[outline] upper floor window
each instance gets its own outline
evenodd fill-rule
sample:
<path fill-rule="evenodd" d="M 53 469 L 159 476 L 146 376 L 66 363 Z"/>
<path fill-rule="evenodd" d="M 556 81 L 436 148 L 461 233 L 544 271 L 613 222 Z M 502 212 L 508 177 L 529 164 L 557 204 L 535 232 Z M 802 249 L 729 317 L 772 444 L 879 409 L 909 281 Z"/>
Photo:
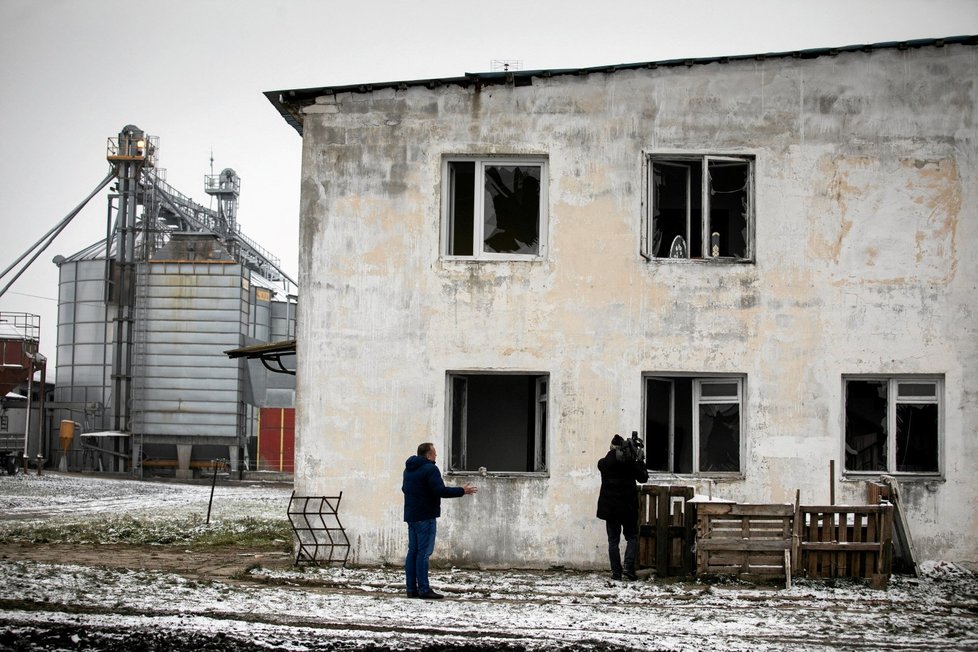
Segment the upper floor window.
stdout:
<path fill-rule="evenodd" d="M 546 194 L 547 166 L 544 159 L 484 157 L 480 158 L 447 158 L 444 169 L 445 188 L 443 203 L 443 253 L 448 256 L 481 259 L 514 259 L 539 258 L 544 256 L 547 236 Z"/>
<path fill-rule="evenodd" d="M 905 473 L 932 474 L 939 473 L 939 449 L 942 427 L 942 380 L 938 378 L 896 377 L 851 377 L 844 379 L 845 393 L 845 470 L 852 472 Z"/>
<path fill-rule="evenodd" d="M 741 471 L 741 457 L 743 422 L 743 378 L 739 376 L 707 376 L 647 374 L 644 380 L 644 396 L 646 451 L 646 460 L 649 470 L 672 473 L 736 473 Z"/>
<path fill-rule="evenodd" d="M 753 260 L 754 162 L 753 157 L 708 155 L 650 155 L 647 160 L 648 186 L 648 209 L 642 254 L 648 258 L 659 258 L 738 261 Z"/>

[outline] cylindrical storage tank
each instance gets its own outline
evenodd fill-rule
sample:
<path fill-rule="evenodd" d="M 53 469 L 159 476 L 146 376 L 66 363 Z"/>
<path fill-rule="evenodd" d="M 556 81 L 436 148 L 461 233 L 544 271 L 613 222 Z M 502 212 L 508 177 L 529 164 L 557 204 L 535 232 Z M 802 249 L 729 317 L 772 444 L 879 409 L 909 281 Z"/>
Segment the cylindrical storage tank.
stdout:
<path fill-rule="evenodd" d="M 260 341 L 266 342 L 270 341 L 271 327 L 272 320 L 271 305 L 273 294 L 272 290 L 256 285 L 252 285 L 250 297 L 251 309 L 251 328 L 250 336 Z"/>
<path fill-rule="evenodd" d="M 139 332 L 141 341 L 134 354 L 133 376 L 139 389 L 134 398 L 134 434 L 153 444 L 236 445 L 242 435 L 244 370 L 242 361 L 228 358 L 224 351 L 242 346 L 250 326 L 252 287 L 243 266 L 222 260 L 164 260 L 139 263 L 141 279 L 137 302 L 141 307 Z"/>
<path fill-rule="evenodd" d="M 107 327 L 105 297 L 106 259 L 97 257 L 85 257 L 85 251 L 68 259 L 56 256 L 55 261 L 59 268 L 59 281 L 56 378 L 54 402 L 75 404 L 78 408 L 70 410 L 58 409 L 53 412 L 54 423 L 83 421 L 86 431 L 107 430 L 112 422 L 112 405 L 109 399 L 113 353 L 111 328 Z M 47 450 L 63 451 L 59 433 L 51 432 L 48 437 Z M 70 466 L 80 462 L 80 450 L 70 451 Z M 99 404 L 104 407 L 99 411 L 84 411 L 81 406 Z"/>
<path fill-rule="evenodd" d="M 107 406 L 101 417 L 90 416 L 98 421 L 86 424 L 92 430 L 103 430 L 111 420 L 107 403 L 113 352 L 111 342 L 112 334 L 106 323 L 105 287 L 106 261 L 103 257 L 77 260 L 62 260 L 59 264 L 59 292 L 55 402 L 100 403 Z M 64 413 L 55 417 L 67 419 L 71 415 Z"/>
<path fill-rule="evenodd" d="M 295 328 L 296 306 L 295 302 L 287 300 L 283 301 L 273 300 L 271 306 L 272 319 L 271 322 L 271 334 L 269 340 L 274 342 L 291 340 L 295 339 Z"/>

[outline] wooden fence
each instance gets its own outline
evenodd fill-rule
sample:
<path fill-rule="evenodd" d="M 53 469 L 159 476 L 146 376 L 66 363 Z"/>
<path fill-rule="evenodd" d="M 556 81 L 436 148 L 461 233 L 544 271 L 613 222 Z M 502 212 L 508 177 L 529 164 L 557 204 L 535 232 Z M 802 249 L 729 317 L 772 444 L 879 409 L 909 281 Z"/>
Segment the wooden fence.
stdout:
<path fill-rule="evenodd" d="M 795 573 L 803 573 L 810 577 L 828 578 L 843 577 L 869 578 L 874 586 L 882 587 L 887 584 L 892 565 L 892 538 L 893 506 L 889 504 L 853 506 L 799 506 L 795 518 L 795 527 L 798 543 L 794 556 Z"/>

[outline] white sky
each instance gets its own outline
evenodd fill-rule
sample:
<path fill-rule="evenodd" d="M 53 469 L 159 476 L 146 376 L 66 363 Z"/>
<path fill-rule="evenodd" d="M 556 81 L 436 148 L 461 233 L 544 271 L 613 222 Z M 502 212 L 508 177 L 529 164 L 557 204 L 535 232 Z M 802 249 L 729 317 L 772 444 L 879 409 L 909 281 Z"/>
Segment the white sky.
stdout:
<path fill-rule="evenodd" d="M 343 0 L 0 0 L 0 270 L 6 267 L 81 202 L 110 169 L 105 157 L 106 141 L 130 123 L 159 138 L 158 163 L 172 187 L 209 206 L 203 185 L 213 151 L 215 173 L 229 166 L 242 178 L 238 228 L 277 257 L 290 275 L 297 278 L 300 139 L 261 94 L 265 91 L 356 83 L 447 77 L 490 70 L 493 59 L 522 60 L 523 69 L 572 68 L 679 58 L 748 54 L 978 33 L 978 0 L 957 0 L 521 0 Z M 57 270 L 51 258 L 73 253 L 105 236 L 107 190 L 101 192 L 0 300 L 0 310 L 42 315 L 41 351 L 49 358 L 49 378 L 54 376 Z M 5 286 L 16 270 L 0 280 Z"/>

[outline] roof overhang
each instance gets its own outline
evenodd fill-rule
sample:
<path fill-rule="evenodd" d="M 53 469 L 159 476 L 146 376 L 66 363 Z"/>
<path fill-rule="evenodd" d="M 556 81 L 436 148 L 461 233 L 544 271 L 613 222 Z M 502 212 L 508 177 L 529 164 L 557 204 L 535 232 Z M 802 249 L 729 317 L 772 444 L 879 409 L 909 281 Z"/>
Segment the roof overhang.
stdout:
<path fill-rule="evenodd" d="M 466 73 L 460 77 L 438 78 L 343 85 L 273 91 L 263 93 L 283 117 L 301 136 L 303 132 L 303 109 L 315 103 L 317 97 L 342 93 L 366 93 L 389 88 L 404 90 L 414 87 L 424 87 L 432 89 L 442 86 L 481 87 L 495 85 L 529 86 L 534 78 L 548 78 L 558 76 L 581 76 L 600 73 L 608 74 L 623 70 L 650 69 L 665 67 L 691 66 L 742 61 L 785 58 L 810 59 L 826 56 L 834 56 L 847 52 L 869 52 L 882 49 L 894 49 L 903 50 L 927 47 L 941 47 L 952 44 L 978 45 L 978 35 L 964 35 L 941 38 L 923 39 L 809 49 L 781 52 L 713 57 L 685 58 L 581 68 L 551 69 L 478 73 Z"/>
<path fill-rule="evenodd" d="M 252 345 L 224 351 L 227 356 L 232 359 L 240 358 L 260 360 L 265 367 L 271 372 L 295 375 L 295 369 L 286 366 L 282 361 L 282 357 L 295 356 L 296 352 L 296 340 L 286 340 L 275 342 Z"/>

